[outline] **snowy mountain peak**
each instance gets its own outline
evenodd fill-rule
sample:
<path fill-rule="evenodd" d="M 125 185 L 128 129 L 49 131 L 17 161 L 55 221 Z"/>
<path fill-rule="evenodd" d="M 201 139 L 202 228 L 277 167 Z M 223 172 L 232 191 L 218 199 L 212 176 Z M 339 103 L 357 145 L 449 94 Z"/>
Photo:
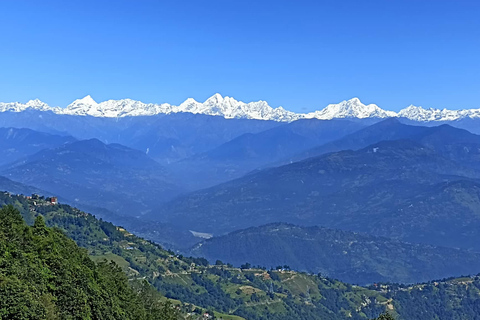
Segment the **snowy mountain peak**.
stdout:
<path fill-rule="evenodd" d="M 88 95 L 84 97 L 85 98 L 75 100 L 71 105 L 75 104 L 92 105 L 97 105 L 97 102 L 89 95 Z"/>
<path fill-rule="evenodd" d="M 268 105 L 265 101 L 261 101 L 246 103 L 227 96 L 224 97 L 217 93 L 202 103 L 198 102 L 190 98 L 177 107 L 173 107 L 173 112 L 186 112 L 211 115 L 222 116 L 226 118 L 239 118 L 283 121 L 292 121 L 298 119 L 300 116 L 294 113 L 281 108 L 274 109 Z"/>
<path fill-rule="evenodd" d="M 472 109 L 456 110 L 440 109 L 430 108 L 426 109 L 420 106 L 415 106 L 411 105 L 406 108 L 401 110 L 398 114 L 398 116 L 418 121 L 452 121 L 464 118 L 480 118 L 480 109 Z"/>
<path fill-rule="evenodd" d="M 26 108 L 31 108 L 45 111 L 50 109 L 50 107 L 45 103 L 38 99 L 34 99 L 27 102 L 25 105 Z"/>
<path fill-rule="evenodd" d="M 353 106 L 353 104 L 356 105 L 363 105 L 360 100 L 359 98 L 355 97 L 345 102 L 352 104 Z"/>
<path fill-rule="evenodd" d="M 219 104 L 223 102 L 224 100 L 224 98 L 218 93 L 216 93 L 205 101 L 204 104 Z M 226 98 L 228 98 L 227 96 Z"/>
<path fill-rule="evenodd" d="M 43 102 L 37 98 L 38 99 L 33 99 L 28 101 L 26 104 L 26 105 L 33 106 L 42 105 L 47 104 Z"/>
<path fill-rule="evenodd" d="M 100 116 L 104 116 L 104 114 L 96 101 L 89 95 L 88 95 L 83 98 L 76 100 L 66 107 L 63 111 L 63 113 L 73 115 L 83 115 Z"/>
<path fill-rule="evenodd" d="M 191 98 L 187 98 L 183 103 L 188 103 L 186 104 L 193 103 L 198 103 L 195 99 Z"/>
<path fill-rule="evenodd" d="M 77 99 L 65 108 L 51 107 L 38 99 L 31 100 L 24 104 L 18 102 L 8 103 L 0 103 L 0 112 L 21 112 L 27 110 L 50 111 L 57 114 L 63 114 L 81 116 L 107 117 L 150 116 L 159 114 L 184 113 L 202 114 L 216 116 L 221 116 L 225 118 L 236 118 L 266 120 L 289 122 L 300 119 L 318 119 L 327 120 L 337 118 L 378 118 L 401 117 L 416 121 L 451 121 L 466 118 L 480 118 L 480 109 L 456 110 L 424 108 L 411 105 L 397 113 L 382 109 L 374 104 L 365 105 L 356 97 L 349 100 L 345 100 L 337 104 L 330 104 L 323 109 L 308 113 L 294 113 L 281 107 L 273 108 L 265 101 L 261 100 L 247 103 L 216 93 L 202 103 L 192 98 L 187 99 L 179 105 L 143 103 L 132 99 L 110 100 L 98 103 L 89 95 L 81 99 Z"/>
<path fill-rule="evenodd" d="M 380 108 L 377 105 L 373 104 L 366 105 L 361 102 L 359 98 L 351 98 L 353 99 L 343 101 L 338 104 L 329 104 L 328 106 L 321 110 L 306 114 L 306 118 L 314 118 L 328 120 L 326 119 L 341 118 L 382 118 L 395 117 L 396 113 L 392 111 L 387 111 Z"/>
<path fill-rule="evenodd" d="M 35 100 L 31 100 L 24 104 L 17 102 L 5 103 L 1 103 L 0 101 L 0 112 L 21 112 L 30 109 L 42 111 L 55 111 L 53 112 L 60 110 L 60 108 L 56 107 L 51 107 L 47 104 L 38 99 L 33 99 Z"/>

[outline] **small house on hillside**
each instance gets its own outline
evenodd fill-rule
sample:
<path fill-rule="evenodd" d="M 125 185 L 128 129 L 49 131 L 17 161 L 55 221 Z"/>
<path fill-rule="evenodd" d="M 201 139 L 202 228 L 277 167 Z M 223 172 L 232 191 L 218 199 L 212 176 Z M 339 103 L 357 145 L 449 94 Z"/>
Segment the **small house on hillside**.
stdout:
<path fill-rule="evenodd" d="M 45 199 L 49 204 L 54 205 L 58 204 L 58 200 L 57 197 L 48 197 Z"/>

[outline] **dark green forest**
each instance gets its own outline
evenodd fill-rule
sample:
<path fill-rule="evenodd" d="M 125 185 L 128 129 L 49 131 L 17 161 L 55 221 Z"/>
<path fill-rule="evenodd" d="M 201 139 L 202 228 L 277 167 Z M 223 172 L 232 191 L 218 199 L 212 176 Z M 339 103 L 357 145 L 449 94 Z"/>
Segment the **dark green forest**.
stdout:
<path fill-rule="evenodd" d="M 171 304 L 159 302 L 161 297 L 146 282 L 130 285 L 125 273 L 113 262 L 101 262 L 96 264 L 89 258 L 85 249 L 79 248 L 75 242 L 67 237 L 58 229 L 46 227 L 44 220 L 40 215 L 35 220 L 33 226 L 28 226 L 24 221 L 19 211 L 12 206 L 5 206 L 0 211 L 0 319 L 130 319 L 134 320 L 145 319 L 177 319 L 179 314 Z"/>

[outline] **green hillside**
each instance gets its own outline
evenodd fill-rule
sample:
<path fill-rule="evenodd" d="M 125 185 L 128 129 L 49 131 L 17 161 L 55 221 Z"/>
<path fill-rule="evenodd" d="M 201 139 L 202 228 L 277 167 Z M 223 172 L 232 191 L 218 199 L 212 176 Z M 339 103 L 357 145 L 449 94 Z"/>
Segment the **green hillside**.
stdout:
<path fill-rule="evenodd" d="M 215 265 L 209 265 L 204 258 L 188 258 L 177 255 L 132 234 L 122 228 L 97 219 L 93 216 L 67 205 L 51 204 L 45 200 L 35 200 L 0 192 L 0 204 L 12 204 L 19 208 L 27 222 L 37 226 L 26 227 L 17 215 L 16 221 L 25 229 L 33 231 L 41 225 L 39 215 L 43 216 L 47 225 L 56 226 L 58 231 L 46 228 L 58 238 L 52 246 L 57 249 L 55 254 L 69 256 L 65 258 L 80 269 L 85 263 L 92 270 L 102 270 L 106 268 L 113 275 L 109 279 L 125 283 L 129 280 L 148 280 L 162 295 L 175 300 L 186 318 L 195 319 L 205 312 L 216 314 L 217 318 L 238 320 L 242 318 L 251 320 L 260 319 L 366 319 L 373 318 L 388 310 L 400 320 L 451 319 L 475 319 L 480 312 L 480 277 L 470 277 L 410 286 L 400 285 L 374 285 L 368 288 L 347 284 L 322 276 L 291 271 L 284 265 L 281 270 L 267 270 L 252 267 L 246 263 L 242 269 L 218 261 Z M 4 310 L 10 310 L 16 305 L 26 306 L 23 310 L 30 310 L 30 304 L 35 304 L 39 308 L 47 308 L 49 304 L 38 306 L 42 291 L 20 294 L 30 279 L 29 270 L 39 270 L 33 260 L 19 260 L 19 291 L 18 302 L 6 306 Z M 119 267 L 106 263 L 93 264 L 86 254 L 59 232 L 61 230 L 83 246 L 94 260 L 99 261 L 106 259 L 115 261 Z M 91 293 L 95 298 L 95 291 L 85 291 L 83 300 L 75 299 L 84 303 L 88 302 Z M 7 256 L 4 249 L 10 245 L 4 236 L 2 243 L 2 257 Z M 11 270 L 2 263 L 1 274 L 12 274 Z M 105 282 L 104 290 L 116 288 L 109 280 Z M 131 290 L 121 284 L 123 294 L 130 294 Z M 88 276 L 78 281 L 86 281 L 85 288 L 89 288 Z M 66 292 L 65 303 L 69 301 L 68 295 L 78 291 Z M 47 270 L 38 273 L 46 272 L 47 279 L 52 273 Z M 100 298 L 91 303 L 103 303 Z M 70 272 L 68 268 L 62 267 L 63 272 Z M 15 230 L 8 226 L 4 230 L 11 230 Z M 119 271 L 124 270 L 126 277 Z M 76 278 L 66 277 L 71 281 Z M 2 286 L 7 282 L 2 280 Z"/>
<path fill-rule="evenodd" d="M 75 243 L 58 230 L 46 227 L 42 217 L 38 215 L 32 227 L 26 225 L 19 212 L 12 206 L 5 206 L 0 211 L 0 319 L 130 319 L 134 320 L 147 319 L 177 319 L 177 311 L 168 304 L 160 304 L 160 296 L 151 290 L 150 285 L 137 283 L 135 288 L 129 285 L 127 277 L 117 265 L 107 262 L 94 263 L 88 256 L 85 250 L 78 247 Z"/>
<path fill-rule="evenodd" d="M 47 225 L 59 228 L 80 245 L 86 248 L 93 259 L 99 261 L 106 259 L 115 261 L 126 273 L 130 279 L 146 279 L 166 297 L 179 300 L 185 304 L 181 307 L 188 311 L 192 309 L 214 310 L 221 313 L 238 315 L 250 319 L 264 317 L 271 319 L 342 319 L 354 309 L 353 319 L 365 319 L 384 310 L 385 306 L 374 303 L 364 304 L 362 296 L 377 297 L 378 293 L 364 289 L 358 289 L 362 294 L 356 293 L 354 299 L 343 297 L 334 298 L 345 301 L 340 309 L 320 292 L 336 291 L 336 287 L 347 288 L 343 283 L 295 272 L 269 272 L 259 269 L 251 269 L 243 270 L 226 265 L 212 266 L 204 258 L 186 258 L 165 250 L 155 244 L 140 238 L 130 233 L 125 229 L 104 221 L 98 220 L 93 216 L 70 206 L 60 204 L 52 205 L 45 199 L 30 199 L 26 197 L 0 193 L 0 204 L 11 204 L 19 208 L 26 221 L 32 225 L 38 215 L 43 216 Z M 303 317 L 305 312 L 308 316 Z"/>

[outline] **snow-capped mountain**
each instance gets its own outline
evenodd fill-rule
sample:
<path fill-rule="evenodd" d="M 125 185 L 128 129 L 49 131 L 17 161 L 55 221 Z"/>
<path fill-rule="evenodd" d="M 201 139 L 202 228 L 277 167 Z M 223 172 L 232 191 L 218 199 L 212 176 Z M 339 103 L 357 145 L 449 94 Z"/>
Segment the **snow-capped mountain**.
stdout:
<path fill-rule="evenodd" d="M 387 111 L 380 108 L 376 104 L 363 105 L 358 98 L 354 98 L 347 101 L 343 101 L 338 104 L 329 104 L 328 106 L 321 110 L 309 113 L 304 116 L 307 118 L 313 118 L 322 119 L 326 120 L 336 118 L 382 118 L 395 117 L 398 115 L 392 111 Z"/>
<path fill-rule="evenodd" d="M 83 98 L 76 100 L 61 111 L 62 114 L 87 116 L 102 117 L 112 117 L 137 116 L 148 116 L 163 113 L 170 113 L 172 108 L 169 104 L 147 104 L 142 102 L 129 99 L 115 100 L 110 100 L 98 103 L 89 95 Z"/>
<path fill-rule="evenodd" d="M 412 120 L 425 122 L 434 121 L 452 121 L 461 119 L 466 118 L 480 118 L 480 109 L 472 109 L 454 110 L 429 108 L 427 109 L 411 105 L 411 106 L 401 110 L 397 115 L 399 117 L 407 118 Z"/>
<path fill-rule="evenodd" d="M 290 121 L 297 120 L 299 115 L 293 112 L 285 110 L 281 107 L 275 109 L 269 106 L 267 102 L 261 101 L 246 103 L 234 99 L 230 97 L 223 97 L 218 93 L 207 99 L 204 103 L 200 103 L 192 99 L 188 99 L 179 106 L 174 108 L 173 112 L 186 112 L 211 115 L 222 116 L 226 118 L 241 118 L 267 120 L 282 121 Z"/>
<path fill-rule="evenodd" d="M 58 107 L 51 107 L 47 104 L 43 102 L 38 99 L 34 99 L 36 100 L 31 100 L 24 104 L 18 102 L 4 103 L 0 102 L 0 112 L 8 112 L 6 111 L 15 112 L 21 112 L 27 110 L 27 109 L 43 111 L 52 111 L 56 113 L 61 113 L 62 109 Z"/>
<path fill-rule="evenodd" d="M 330 104 L 323 109 L 308 113 L 294 113 L 281 107 L 273 108 L 265 101 L 249 102 L 238 101 L 231 97 L 223 97 L 217 93 L 202 103 L 190 98 L 178 106 L 167 104 L 148 104 L 130 99 L 110 100 L 98 103 L 89 95 L 81 99 L 76 100 L 65 108 L 51 107 L 38 99 L 29 101 L 25 104 L 16 102 L 10 103 L 0 103 L 0 112 L 21 112 L 27 110 L 49 111 L 59 114 L 113 118 L 131 116 L 149 116 L 159 114 L 166 114 L 183 112 L 216 116 L 221 116 L 225 118 L 237 118 L 267 120 L 289 122 L 300 119 L 319 119 L 326 120 L 338 118 L 378 118 L 401 117 L 416 121 L 426 122 L 431 121 L 451 121 L 466 118 L 480 118 L 480 109 L 454 110 L 438 109 L 410 106 L 397 113 L 383 109 L 374 104 L 365 105 L 357 98 L 343 101 L 337 104 Z"/>
<path fill-rule="evenodd" d="M 98 103 L 89 95 L 81 99 L 77 99 L 64 109 L 57 107 L 53 108 L 38 100 L 29 101 L 27 104 L 16 103 L 0 103 L 0 112 L 8 111 L 15 112 L 20 112 L 28 109 L 32 109 L 44 111 L 51 111 L 58 114 L 62 114 L 83 116 L 106 117 L 145 116 L 184 112 L 217 116 L 222 116 L 226 118 L 240 118 L 266 120 L 283 121 L 287 122 L 296 120 L 304 116 L 286 110 L 281 107 L 277 108 L 270 107 L 267 102 L 263 101 L 245 103 L 230 97 L 223 97 L 219 94 L 215 94 L 204 102 L 202 103 L 190 98 L 178 106 L 167 104 L 147 104 L 142 102 L 129 99 L 115 100 L 110 100 Z"/>

